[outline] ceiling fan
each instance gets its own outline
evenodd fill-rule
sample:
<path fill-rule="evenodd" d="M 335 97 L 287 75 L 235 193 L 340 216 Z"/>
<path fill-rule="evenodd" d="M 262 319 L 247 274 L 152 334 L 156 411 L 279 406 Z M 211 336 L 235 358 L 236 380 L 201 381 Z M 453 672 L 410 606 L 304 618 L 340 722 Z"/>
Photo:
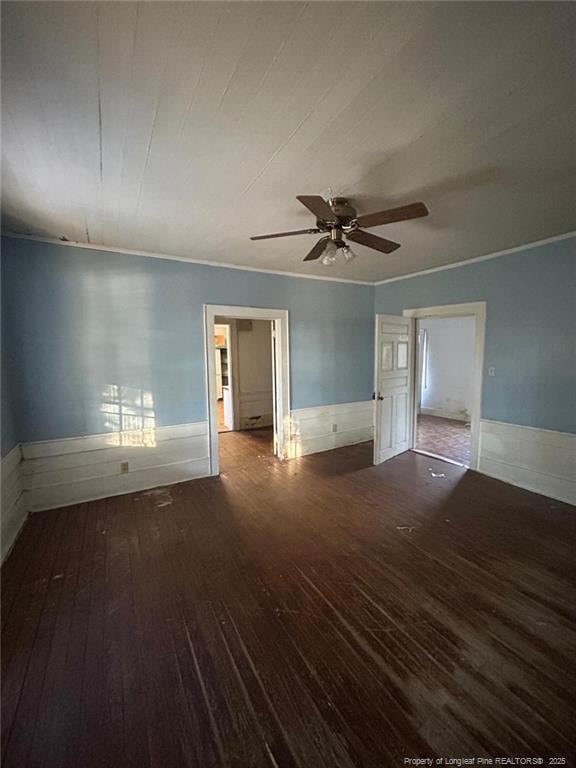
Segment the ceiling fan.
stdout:
<path fill-rule="evenodd" d="M 326 200 L 319 196 L 309 196 L 301 195 L 296 198 L 316 216 L 316 228 L 253 236 L 250 240 L 260 240 L 306 234 L 329 233 L 320 239 L 304 259 L 304 261 L 313 261 L 322 257 L 322 264 L 329 265 L 334 264 L 340 249 L 346 263 L 350 262 L 356 255 L 346 241 L 360 244 L 387 254 L 391 253 L 400 247 L 400 244 L 364 231 L 364 229 L 426 216 L 429 214 L 426 204 L 419 202 L 370 214 L 359 215 L 346 198 L 337 197 Z"/>

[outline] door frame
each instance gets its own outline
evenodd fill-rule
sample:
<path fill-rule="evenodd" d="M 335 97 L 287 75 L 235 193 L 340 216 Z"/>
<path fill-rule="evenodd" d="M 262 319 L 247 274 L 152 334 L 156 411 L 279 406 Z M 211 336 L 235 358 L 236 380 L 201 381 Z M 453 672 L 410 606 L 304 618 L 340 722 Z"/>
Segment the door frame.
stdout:
<path fill-rule="evenodd" d="M 470 469 L 477 470 L 479 465 L 480 449 L 480 425 L 485 344 L 486 306 L 486 301 L 473 302 L 421 308 L 405 309 L 403 315 L 417 320 L 425 318 L 475 317 L 475 352 L 474 357 L 475 363 L 473 397 L 473 402 L 471 412 L 471 448 Z M 417 350 L 415 350 L 414 359 L 415 369 L 413 379 L 414 383 L 412 449 L 416 443 L 418 395 L 417 388 L 419 387 L 421 372 L 419 371 Z M 417 322 L 416 337 L 417 342 L 419 328 Z"/>
<path fill-rule="evenodd" d="M 208 422 L 210 475 L 219 475 L 219 443 L 216 386 L 214 328 L 216 315 L 234 319 L 270 320 L 276 341 L 276 356 L 273 361 L 275 388 L 274 396 L 276 404 L 275 412 L 278 416 L 274 423 L 274 442 L 278 458 L 283 459 L 287 457 L 290 432 L 290 384 L 289 361 L 289 311 L 282 309 L 271 309 L 240 306 L 204 304 L 204 317 L 206 376 L 206 393 L 208 405 Z"/>

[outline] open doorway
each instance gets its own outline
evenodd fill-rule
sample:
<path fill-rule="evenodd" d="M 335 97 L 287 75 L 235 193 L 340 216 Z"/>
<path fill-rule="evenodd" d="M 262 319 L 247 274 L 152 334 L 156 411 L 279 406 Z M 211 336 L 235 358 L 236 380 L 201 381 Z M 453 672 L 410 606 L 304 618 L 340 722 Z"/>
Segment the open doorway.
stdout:
<path fill-rule="evenodd" d="M 471 450 L 471 416 L 474 394 L 475 352 L 475 317 L 438 317 L 422 318 L 417 321 L 417 353 L 419 364 L 418 386 L 416 397 L 415 449 L 456 462 L 464 466 L 470 466 Z"/>
<path fill-rule="evenodd" d="M 216 315 L 214 337 L 220 465 L 222 469 L 229 469 L 249 463 L 255 459 L 263 459 L 274 455 L 274 435 L 273 321 L 261 319 L 237 318 Z"/>
<path fill-rule="evenodd" d="M 225 318 L 221 319 L 217 318 L 214 333 L 216 389 L 218 429 L 219 433 L 234 430 L 234 414 L 231 396 L 231 327 Z"/>
<path fill-rule="evenodd" d="M 477 468 L 479 453 L 480 417 L 485 317 L 485 303 L 476 303 L 407 310 L 404 314 L 416 319 L 416 338 L 413 434 L 413 450 L 453 462 L 466 467 Z"/>
<path fill-rule="evenodd" d="M 210 440 L 211 475 L 273 456 L 284 458 L 289 412 L 288 373 L 288 313 L 284 310 L 267 310 L 256 308 L 216 306 L 210 305 L 205 307 Z"/>

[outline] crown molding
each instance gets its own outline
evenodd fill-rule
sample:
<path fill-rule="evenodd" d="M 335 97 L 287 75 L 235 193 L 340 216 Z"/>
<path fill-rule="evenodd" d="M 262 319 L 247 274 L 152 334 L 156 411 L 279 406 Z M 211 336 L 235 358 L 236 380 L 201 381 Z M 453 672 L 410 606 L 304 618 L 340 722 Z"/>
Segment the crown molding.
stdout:
<path fill-rule="evenodd" d="M 154 252 L 112 247 L 103 245 L 82 243 L 74 241 L 61 241 L 55 238 L 51 238 L 10 232 L 2 232 L 2 237 L 27 240 L 55 245 L 107 252 L 161 259 L 220 268 L 282 276 L 298 279 L 306 279 L 371 286 L 377 286 L 469 265 L 511 254 L 520 251 L 534 248 L 576 237 L 576 229 L 568 232 L 548 238 L 519 245 L 512 248 L 419 271 L 378 281 L 366 281 L 326 276 L 310 275 L 294 272 L 253 267 L 222 262 L 189 258 Z"/>
<path fill-rule="evenodd" d="M 524 250 L 535 248 L 556 242 L 576 237 L 576 231 L 572 231 L 541 240 L 520 245 L 504 250 L 440 266 L 434 267 L 403 275 L 393 277 L 372 283 L 373 285 L 377 286 L 417 277 L 433 273 L 469 265 L 507 255 Z"/>
<path fill-rule="evenodd" d="M 189 258 L 160 253 L 94 244 L 83 243 L 75 241 L 62 241 L 58 239 L 3 231 L 2 236 L 7 238 L 20 239 L 68 247 L 138 256 L 175 261 L 212 267 L 230 269 L 282 276 L 298 279 L 305 279 L 373 286 L 375 282 L 325 276 L 313 275 L 277 270 L 253 267 L 222 262 Z"/>

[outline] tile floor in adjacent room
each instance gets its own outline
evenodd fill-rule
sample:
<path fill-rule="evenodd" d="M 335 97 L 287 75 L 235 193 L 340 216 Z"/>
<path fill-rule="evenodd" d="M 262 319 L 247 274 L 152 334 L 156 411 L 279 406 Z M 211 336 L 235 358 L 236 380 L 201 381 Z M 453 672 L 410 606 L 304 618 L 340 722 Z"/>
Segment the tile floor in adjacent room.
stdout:
<path fill-rule="evenodd" d="M 417 432 L 416 449 L 450 459 L 469 467 L 471 453 L 470 448 L 470 424 L 460 421 L 428 415 L 419 414 Z"/>

